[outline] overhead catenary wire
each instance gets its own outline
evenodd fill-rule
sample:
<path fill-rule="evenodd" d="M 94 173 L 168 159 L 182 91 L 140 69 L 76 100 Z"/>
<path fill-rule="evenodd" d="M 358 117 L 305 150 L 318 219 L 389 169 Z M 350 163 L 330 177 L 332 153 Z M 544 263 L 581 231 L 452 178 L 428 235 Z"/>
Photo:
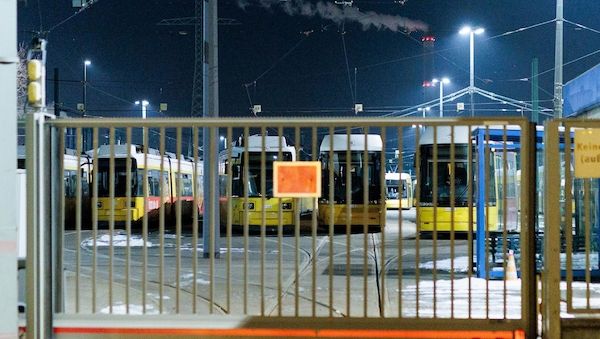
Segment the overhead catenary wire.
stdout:
<path fill-rule="evenodd" d="M 42 32 L 43 30 L 43 26 L 42 13 L 40 1 L 41 0 L 37 0 L 37 5 L 39 21 L 39 31 Z"/>
<path fill-rule="evenodd" d="M 341 38 L 344 55 L 346 69 L 349 86 L 350 91 L 352 99 L 352 104 L 356 104 L 356 99 L 354 93 L 350 71 L 347 52 L 345 40 L 345 33 L 346 35 L 345 26 L 345 22 L 342 22 L 341 31 L 340 36 L 341 34 Z"/>
<path fill-rule="evenodd" d="M 272 70 L 284 59 L 289 55 L 305 40 L 310 34 L 311 33 L 307 34 L 303 34 L 305 35 L 291 48 L 279 58 L 266 70 L 262 73 L 256 78 L 252 81 L 245 84 L 244 85 L 245 88 L 247 93 L 250 104 L 251 108 L 253 104 L 252 99 L 248 90 L 249 86 L 256 86 L 257 81 L 264 77 L 266 75 Z"/>
<path fill-rule="evenodd" d="M 563 66 L 567 66 L 574 63 L 584 59 L 600 53 L 600 49 L 595 51 L 594 51 L 580 57 L 574 59 L 567 62 L 563 63 Z M 532 77 L 521 77 L 523 78 L 508 79 L 504 81 L 530 81 Z M 546 70 L 538 73 L 537 76 L 540 76 L 554 71 L 556 67 L 552 67 L 552 68 Z M 547 92 L 550 94 L 552 93 Z"/>
<path fill-rule="evenodd" d="M 584 25 L 575 22 L 569 21 L 571 20 L 564 19 L 563 21 L 567 23 L 571 24 L 579 28 L 583 29 L 596 33 L 600 34 L 600 30 L 594 29 Z"/>

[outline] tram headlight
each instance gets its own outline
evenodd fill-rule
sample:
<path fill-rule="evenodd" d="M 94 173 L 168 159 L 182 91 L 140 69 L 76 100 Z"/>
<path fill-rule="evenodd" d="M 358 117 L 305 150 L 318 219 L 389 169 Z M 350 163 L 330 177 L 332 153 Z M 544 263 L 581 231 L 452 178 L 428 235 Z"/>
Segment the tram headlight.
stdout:
<path fill-rule="evenodd" d="M 286 203 L 282 203 L 282 209 L 285 210 L 291 210 L 292 208 L 292 203 L 290 202 L 284 202 Z"/>
<path fill-rule="evenodd" d="M 250 202 L 251 203 L 247 203 L 246 206 L 248 210 L 253 210 L 254 208 L 254 203 Z"/>

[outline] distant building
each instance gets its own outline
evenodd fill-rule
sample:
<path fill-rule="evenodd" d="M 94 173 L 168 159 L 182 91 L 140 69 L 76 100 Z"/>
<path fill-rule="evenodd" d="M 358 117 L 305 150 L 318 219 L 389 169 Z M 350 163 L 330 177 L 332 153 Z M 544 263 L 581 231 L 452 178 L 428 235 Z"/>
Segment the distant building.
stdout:
<path fill-rule="evenodd" d="M 563 88 L 564 105 L 563 112 L 563 117 L 573 117 L 600 118 L 600 63 L 589 70 L 570 81 L 565 84 Z"/>

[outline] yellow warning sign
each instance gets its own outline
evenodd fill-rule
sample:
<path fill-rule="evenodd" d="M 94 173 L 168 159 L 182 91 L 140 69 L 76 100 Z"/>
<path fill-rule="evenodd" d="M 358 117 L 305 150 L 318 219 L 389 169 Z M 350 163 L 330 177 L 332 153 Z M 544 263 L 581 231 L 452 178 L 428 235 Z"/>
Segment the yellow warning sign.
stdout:
<path fill-rule="evenodd" d="M 579 130 L 575 130 L 574 143 L 574 163 L 575 177 L 580 178 L 600 178 L 600 129 L 583 129 Z"/>
<path fill-rule="evenodd" d="M 274 189 L 273 193 L 275 197 L 292 197 L 296 198 L 311 197 L 320 197 L 321 193 L 321 164 L 317 161 L 296 161 L 292 162 L 280 161 L 275 161 L 273 169 Z"/>

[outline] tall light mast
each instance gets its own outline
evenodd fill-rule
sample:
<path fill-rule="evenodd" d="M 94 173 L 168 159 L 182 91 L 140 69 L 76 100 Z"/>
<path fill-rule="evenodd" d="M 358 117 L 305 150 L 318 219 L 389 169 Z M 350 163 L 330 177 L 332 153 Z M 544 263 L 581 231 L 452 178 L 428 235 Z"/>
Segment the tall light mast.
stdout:
<path fill-rule="evenodd" d="M 564 20 L 563 11 L 563 0 L 557 0 L 556 9 L 556 26 L 555 49 L 555 63 L 554 86 L 554 114 L 555 118 L 562 118 L 563 114 L 563 97 L 562 93 L 563 83 L 563 24 Z"/>

